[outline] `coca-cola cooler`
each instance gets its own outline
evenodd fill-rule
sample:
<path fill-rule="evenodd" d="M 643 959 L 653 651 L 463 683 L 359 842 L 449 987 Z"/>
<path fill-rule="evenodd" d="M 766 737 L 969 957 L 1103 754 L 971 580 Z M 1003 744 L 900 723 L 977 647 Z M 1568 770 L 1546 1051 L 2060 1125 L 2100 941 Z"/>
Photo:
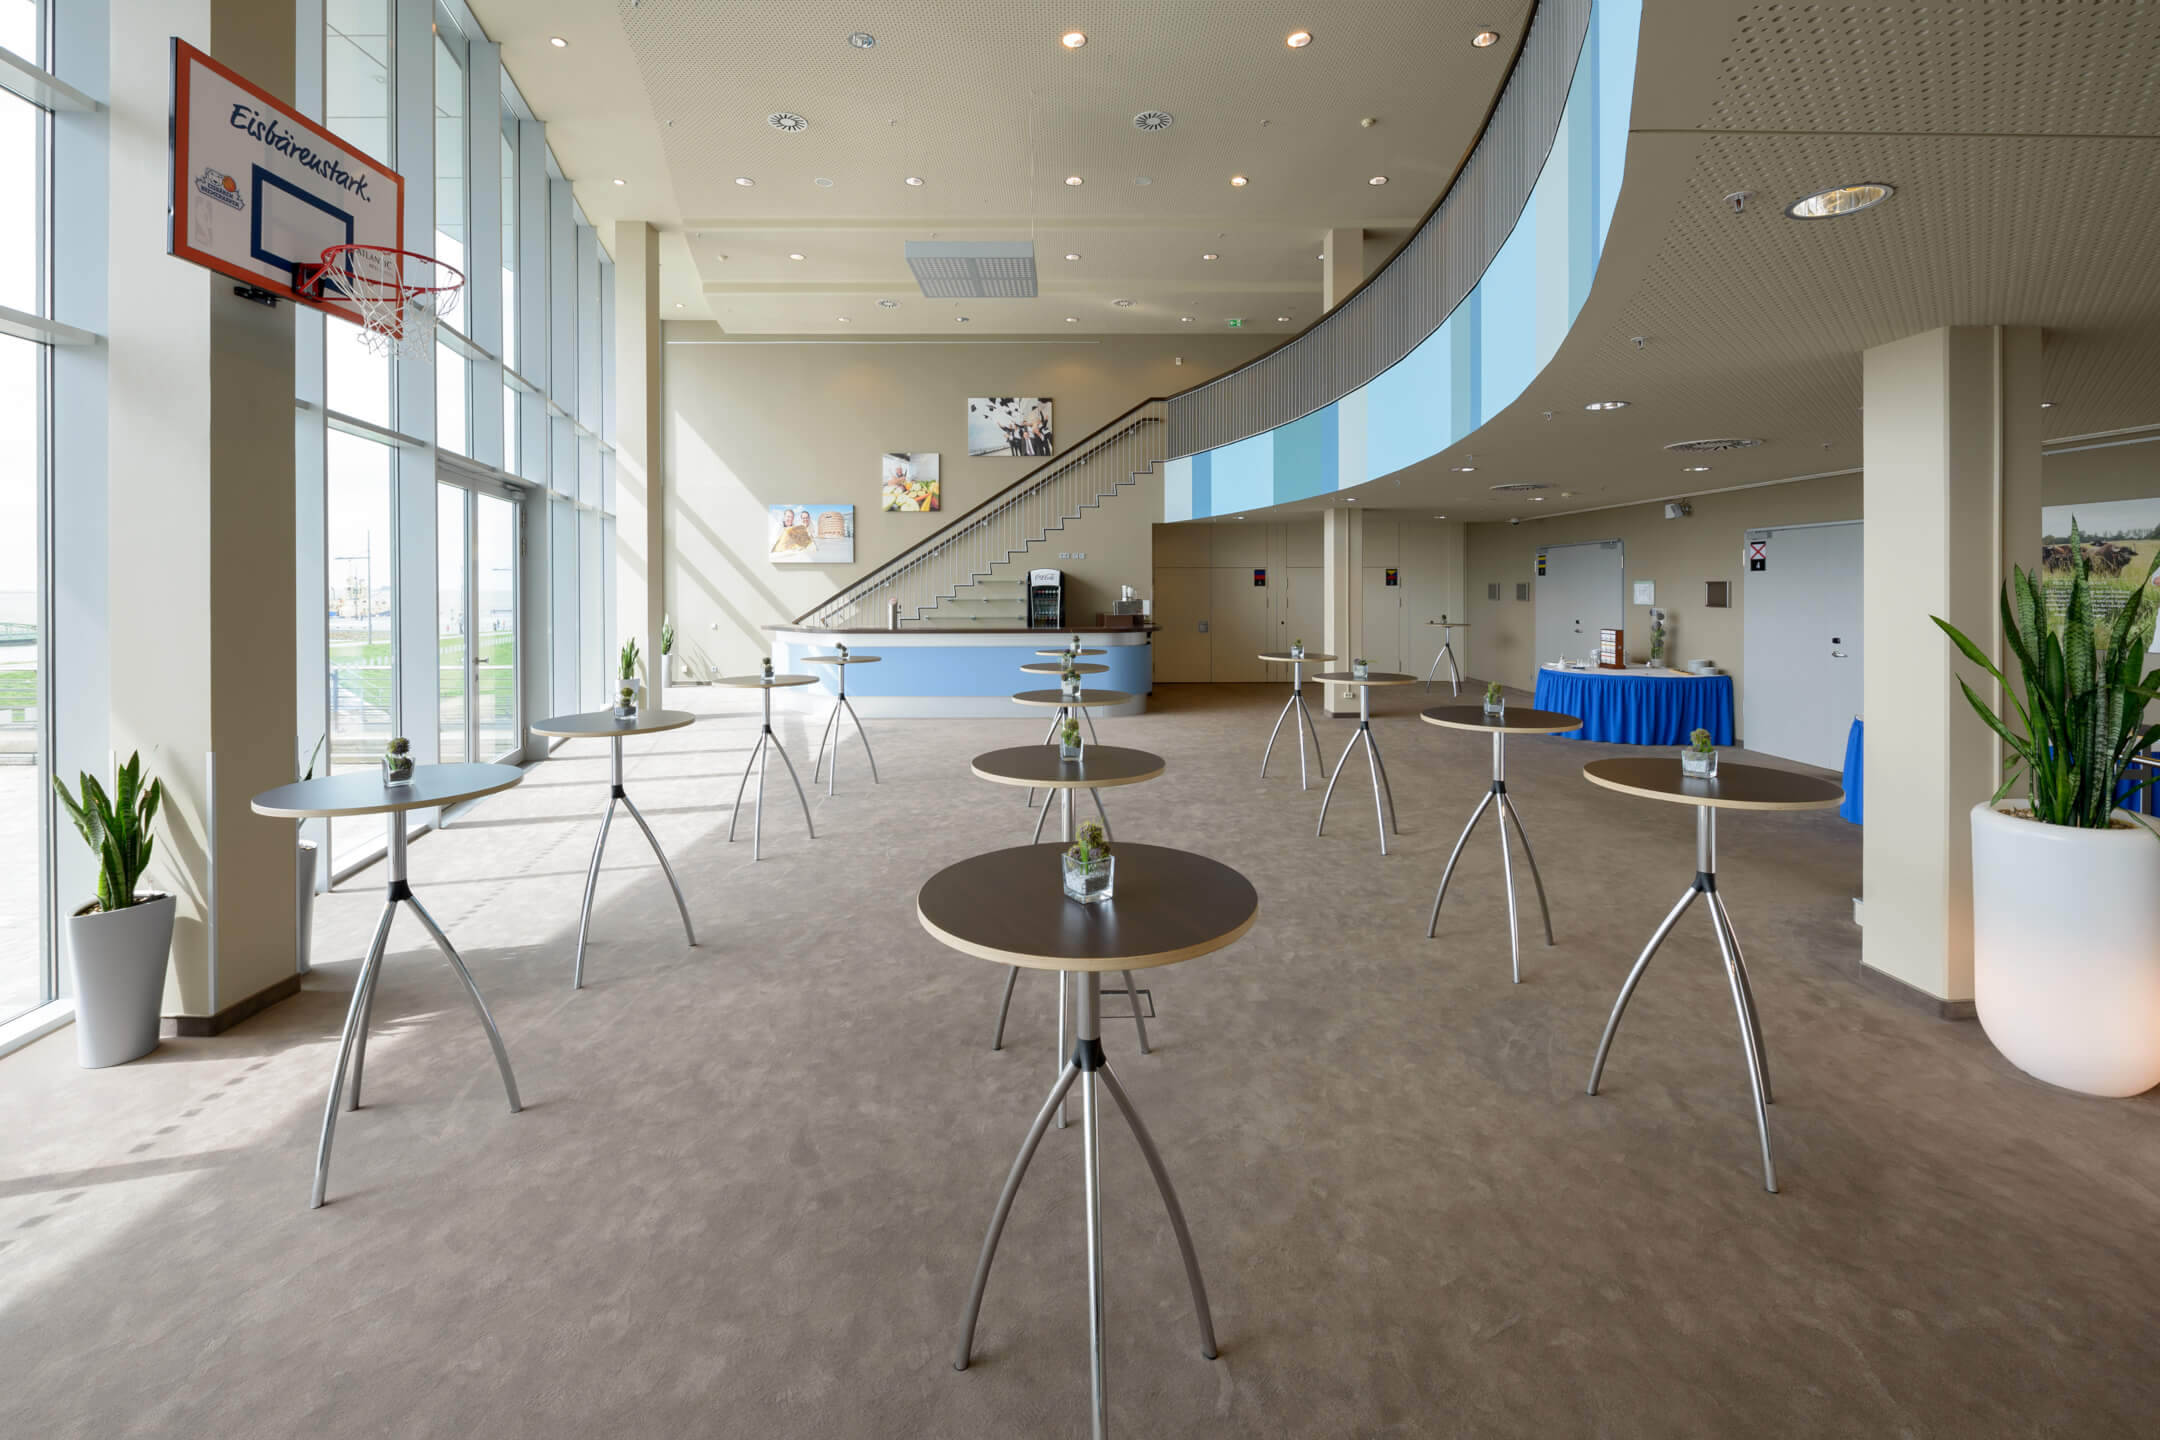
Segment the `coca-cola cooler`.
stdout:
<path fill-rule="evenodd" d="M 1034 569 L 1028 572 L 1027 599 L 1027 615 L 1029 628 L 1064 629 L 1064 601 L 1061 570 L 1054 569 Z"/>

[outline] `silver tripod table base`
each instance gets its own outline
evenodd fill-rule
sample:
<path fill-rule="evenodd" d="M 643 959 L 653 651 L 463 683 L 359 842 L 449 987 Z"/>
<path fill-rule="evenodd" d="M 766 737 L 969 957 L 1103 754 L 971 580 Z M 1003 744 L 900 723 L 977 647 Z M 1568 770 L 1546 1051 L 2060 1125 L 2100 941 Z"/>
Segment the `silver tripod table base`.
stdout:
<path fill-rule="evenodd" d="M 768 682 L 722 680 L 746 688 L 754 687 L 762 690 L 763 714 L 760 734 L 747 761 L 730 816 L 728 842 L 735 840 L 742 799 L 754 771 L 757 777 L 753 827 L 753 861 L 762 859 L 762 815 L 768 754 L 778 753 L 797 793 L 810 838 L 815 840 L 815 831 L 805 792 L 784 748 L 777 739 L 771 725 L 772 689 L 775 685 L 815 683 L 809 676 L 782 676 Z"/>
<path fill-rule="evenodd" d="M 1328 811 L 1336 786 L 1352 753 L 1362 747 L 1367 756 L 1374 796 L 1381 855 L 1387 855 L 1387 839 L 1391 829 L 1400 834 L 1391 788 L 1371 727 L 1370 699 L 1372 687 L 1415 684 L 1415 677 L 1397 672 L 1376 672 L 1363 676 L 1342 672 L 1323 672 L 1315 677 L 1322 684 L 1341 683 L 1357 688 L 1359 701 L 1358 727 L 1332 771 L 1323 798 L 1315 833 L 1317 838 L 1323 835 Z"/>
<path fill-rule="evenodd" d="M 813 785 L 824 767 L 826 747 L 829 741 L 832 751 L 831 768 L 825 775 L 829 796 L 833 795 L 839 760 L 839 748 L 843 737 L 838 725 L 843 712 L 853 725 L 864 748 L 874 785 L 880 783 L 873 751 L 859 716 L 846 695 L 846 674 L 849 666 L 880 662 L 881 656 L 851 655 L 806 657 L 804 663 L 834 666 L 837 678 L 836 699 L 823 728 L 813 766 Z"/>
<path fill-rule="evenodd" d="M 1508 840 L 1508 823 L 1512 820 L 1536 889 L 1548 947 L 1555 943 L 1549 907 L 1539 871 L 1522 823 L 1506 787 L 1505 732 L 1496 729 L 1492 735 L 1493 769 L 1491 788 L 1474 810 L 1449 857 L 1438 886 L 1429 921 L 1428 938 L 1436 936 L 1439 917 L 1450 880 L 1472 833 L 1489 808 L 1494 811 L 1503 869 L 1509 931 L 1512 979 L 1520 983 L 1520 941 L 1513 867 Z M 1427 718 L 1444 712 L 1427 712 Z"/>
<path fill-rule="evenodd" d="M 1289 655 L 1285 654 L 1262 654 L 1261 659 L 1291 663 L 1293 674 L 1291 693 L 1272 730 L 1264 752 L 1260 775 L 1264 780 L 1274 747 L 1284 722 L 1289 721 L 1293 732 L 1293 745 L 1297 749 L 1301 791 L 1309 787 L 1305 741 L 1310 735 L 1312 755 L 1315 762 L 1324 761 L 1324 751 L 1312 716 L 1303 694 L 1303 665 L 1307 659 L 1323 661 L 1335 658 L 1328 655 Z"/>
<path fill-rule="evenodd" d="M 648 842 L 673 893 L 685 931 L 687 945 L 695 947 L 697 943 L 683 892 L 667 857 L 650 825 L 627 795 L 624 786 L 622 736 L 610 736 L 611 748 L 610 798 L 598 833 L 590 862 L 582 901 L 573 968 L 573 989 L 582 989 L 584 981 L 585 957 L 590 923 L 603 856 L 616 807 L 619 803 L 631 816 Z"/>

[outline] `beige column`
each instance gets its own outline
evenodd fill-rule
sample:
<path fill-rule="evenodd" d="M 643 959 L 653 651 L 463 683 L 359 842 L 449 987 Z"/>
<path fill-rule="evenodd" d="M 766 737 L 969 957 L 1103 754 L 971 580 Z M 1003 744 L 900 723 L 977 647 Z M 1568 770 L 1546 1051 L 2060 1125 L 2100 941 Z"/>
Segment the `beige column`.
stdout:
<path fill-rule="evenodd" d="M 252 815 L 250 796 L 296 777 L 294 312 L 237 298 L 233 281 L 166 255 L 170 36 L 180 35 L 282 99 L 294 93 L 296 9 L 290 0 L 113 0 L 110 17 L 109 564 L 111 744 L 119 760 L 136 750 L 167 789 L 148 884 L 179 897 L 166 1009 L 194 1034 L 214 1029 L 295 988 L 295 825 Z"/>
<path fill-rule="evenodd" d="M 1999 745 L 1971 711 L 1958 686 L 1961 675 L 1990 700 L 1995 687 L 1962 661 L 1929 617 L 1943 616 L 2004 662 L 1997 596 L 2011 564 L 2035 565 L 2040 531 L 2041 335 L 2035 327 L 1971 327 L 1938 329 L 1871 349 L 1864 354 L 1864 541 L 1866 777 L 1863 964 L 1943 1003 L 1949 1013 L 1968 1013 L 1972 990 L 1969 809 L 1992 793 L 2002 774 Z"/>
<path fill-rule="evenodd" d="M 1363 228 L 1333 228 L 1325 232 L 1322 249 L 1323 267 L 1323 302 L 1325 310 L 1332 310 L 1366 278 Z"/>
<path fill-rule="evenodd" d="M 1346 670 L 1362 644 L 1363 614 L 1364 514 L 1357 505 L 1348 504 L 1323 511 L 1323 625 L 1326 651 L 1339 657 L 1324 669 Z M 1332 715 L 1357 714 L 1358 706 L 1356 688 L 1339 685 L 1323 687 L 1322 696 L 1326 712 Z"/>
<path fill-rule="evenodd" d="M 659 635 L 667 605 L 663 345 L 659 292 L 659 232 L 647 221 L 619 221 L 614 225 L 615 293 L 617 513 L 617 643 L 635 635 L 654 674 L 660 665 Z"/>

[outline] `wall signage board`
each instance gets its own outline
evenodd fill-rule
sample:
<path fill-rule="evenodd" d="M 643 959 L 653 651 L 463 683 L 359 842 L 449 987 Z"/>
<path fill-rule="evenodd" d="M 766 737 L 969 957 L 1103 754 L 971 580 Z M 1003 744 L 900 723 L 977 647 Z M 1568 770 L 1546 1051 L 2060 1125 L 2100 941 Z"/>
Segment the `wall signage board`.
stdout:
<path fill-rule="evenodd" d="M 1385 585 L 1391 587 L 1399 585 L 1398 570 L 1392 566 L 1385 570 Z"/>
<path fill-rule="evenodd" d="M 1750 572 L 1762 572 L 1767 570 L 1767 541 L 1749 541 L 1748 564 Z"/>
<path fill-rule="evenodd" d="M 1543 578 L 1547 573 L 1547 556 L 1545 551 L 1541 549 L 1536 553 L 1536 575 Z"/>
<path fill-rule="evenodd" d="M 1266 584 L 1266 569 L 1256 567 L 1253 571 L 1253 586 L 1263 588 Z"/>

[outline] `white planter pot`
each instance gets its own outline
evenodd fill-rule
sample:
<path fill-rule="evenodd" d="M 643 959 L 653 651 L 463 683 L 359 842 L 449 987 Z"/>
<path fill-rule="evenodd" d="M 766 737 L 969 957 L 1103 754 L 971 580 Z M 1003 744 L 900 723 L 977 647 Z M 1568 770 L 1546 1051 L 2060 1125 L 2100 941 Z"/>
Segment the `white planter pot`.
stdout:
<path fill-rule="evenodd" d="M 318 859 L 317 842 L 301 839 L 297 842 L 296 871 L 296 973 L 305 974 L 311 972 L 312 915 Z"/>
<path fill-rule="evenodd" d="M 128 1062 L 158 1047 L 163 993 L 176 910 L 173 896 L 159 895 L 122 910 L 103 914 L 87 907 L 66 919 L 79 1063 L 84 1068 L 101 1068 Z"/>
<path fill-rule="evenodd" d="M 1984 803 L 1972 809 L 1975 1005 L 1989 1040 L 2017 1067 L 2051 1084 L 2099 1097 L 2138 1095 L 2160 1083 L 2160 840 L 2133 820 L 2127 829 L 2091 830 L 2020 820 Z"/>

